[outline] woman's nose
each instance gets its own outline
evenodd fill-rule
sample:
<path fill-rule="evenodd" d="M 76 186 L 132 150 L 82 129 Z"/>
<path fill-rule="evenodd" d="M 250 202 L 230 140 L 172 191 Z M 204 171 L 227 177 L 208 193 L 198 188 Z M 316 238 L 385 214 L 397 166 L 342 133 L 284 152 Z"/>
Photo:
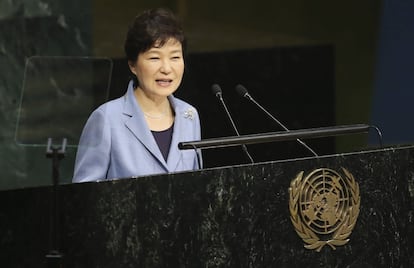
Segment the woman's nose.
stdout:
<path fill-rule="evenodd" d="M 160 68 L 160 71 L 164 73 L 168 73 L 171 72 L 171 65 L 169 61 L 168 60 L 164 60 L 164 62 L 163 60 Z"/>

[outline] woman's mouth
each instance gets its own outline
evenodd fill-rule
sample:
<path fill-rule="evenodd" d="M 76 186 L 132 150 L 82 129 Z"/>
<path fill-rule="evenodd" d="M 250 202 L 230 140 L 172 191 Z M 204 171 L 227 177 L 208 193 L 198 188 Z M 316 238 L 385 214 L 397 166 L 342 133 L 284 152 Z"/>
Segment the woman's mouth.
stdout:
<path fill-rule="evenodd" d="M 173 80 L 171 79 L 156 79 L 156 83 L 161 86 L 165 87 L 170 85 L 171 84 Z"/>

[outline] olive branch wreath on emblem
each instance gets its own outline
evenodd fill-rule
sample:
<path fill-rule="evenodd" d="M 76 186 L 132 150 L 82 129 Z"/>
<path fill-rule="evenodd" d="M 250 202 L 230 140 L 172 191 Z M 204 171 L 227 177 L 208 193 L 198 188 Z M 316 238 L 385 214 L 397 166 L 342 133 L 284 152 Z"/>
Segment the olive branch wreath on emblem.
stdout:
<path fill-rule="evenodd" d="M 342 246 L 349 242 L 349 237 L 356 223 L 359 214 L 360 200 L 359 187 L 352 174 L 348 172 L 345 168 L 342 168 L 346 178 L 346 180 L 352 194 L 351 201 L 352 205 L 348 209 L 340 226 L 329 240 L 320 240 L 316 234 L 302 222 L 300 215 L 298 213 L 298 203 L 301 192 L 300 191 L 303 182 L 302 180 L 304 172 L 300 172 L 294 180 L 292 180 L 289 190 L 290 197 L 289 208 L 291 216 L 291 221 L 294 226 L 297 233 L 306 244 L 304 248 L 316 250 L 318 253 L 325 245 L 329 245 L 334 251 L 337 246 Z"/>

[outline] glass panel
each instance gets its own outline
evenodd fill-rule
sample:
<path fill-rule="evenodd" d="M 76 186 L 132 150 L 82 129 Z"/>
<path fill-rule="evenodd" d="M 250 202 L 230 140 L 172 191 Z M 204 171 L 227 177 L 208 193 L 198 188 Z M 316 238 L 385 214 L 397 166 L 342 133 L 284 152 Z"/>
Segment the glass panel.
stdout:
<path fill-rule="evenodd" d="M 46 146 L 49 137 L 54 144 L 61 144 L 65 137 L 67 140 L 67 146 L 74 146 L 78 144 L 80 135 L 87 118 L 93 110 L 108 99 L 110 81 L 112 69 L 112 60 L 107 58 L 75 57 L 47 57 L 33 56 L 26 61 L 25 73 L 15 138 L 17 143 L 26 146 Z"/>

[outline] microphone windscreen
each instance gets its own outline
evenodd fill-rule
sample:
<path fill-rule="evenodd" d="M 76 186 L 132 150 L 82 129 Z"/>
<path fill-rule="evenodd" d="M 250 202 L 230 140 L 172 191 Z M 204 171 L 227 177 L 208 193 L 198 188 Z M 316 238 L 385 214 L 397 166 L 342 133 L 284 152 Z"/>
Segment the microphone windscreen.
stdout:
<path fill-rule="evenodd" d="M 222 93 L 221 87 L 217 84 L 213 84 L 211 87 L 211 89 L 213 93 L 213 94 L 217 96 L 217 95 Z"/>
<path fill-rule="evenodd" d="M 238 94 L 242 96 L 243 97 L 245 97 L 248 93 L 247 89 L 242 85 L 238 84 L 235 88 Z"/>

